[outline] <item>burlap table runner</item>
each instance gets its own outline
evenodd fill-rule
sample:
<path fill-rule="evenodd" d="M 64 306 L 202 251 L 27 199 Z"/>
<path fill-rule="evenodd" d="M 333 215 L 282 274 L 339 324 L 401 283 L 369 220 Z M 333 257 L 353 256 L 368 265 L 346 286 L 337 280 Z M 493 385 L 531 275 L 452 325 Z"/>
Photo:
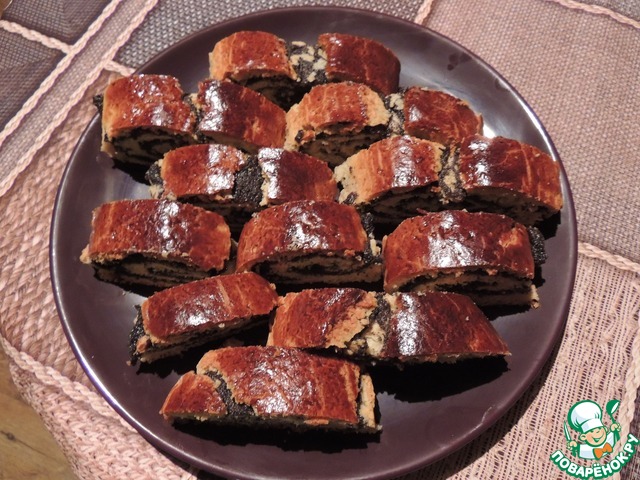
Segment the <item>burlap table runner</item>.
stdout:
<path fill-rule="evenodd" d="M 416 21 L 456 39 L 496 67 L 531 103 L 554 139 L 572 184 L 579 223 L 579 255 L 575 290 L 564 336 L 541 375 L 515 406 L 494 426 L 470 444 L 444 460 L 405 477 L 413 479 L 432 478 L 567 478 L 548 459 L 552 452 L 565 447 L 561 427 L 570 405 L 583 398 L 622 400 L 617 416 L 623 435 L 640 432 L 635 406 L 640 379 L 639 357 L 640 255 L 637 246 L 639 223 L 635 218 L 640 206 L 640 197 L 636 191 L 640 162 L 635 161 L 634 146 L 638 138 L 640 14 L 635 2 L 524 1 L 520 2 L 439 0 L 423 2 L 344 2 L 340 4 L 369 8 Z M 166 2 L 124 0 L 105 2 L 88 27 L 71 40 L 55 35 L 36 23 L 22 22 L 19 9 L 0 22 L 0 34 L 39 44 L 55 52 L 56 68 L 35 88 L 27 101 L 18 107 L 0 134 L 0 315 L 0 340 L 11 361 L 12 377 L 25 398 L 39 412 L 80 478 L 195 478 L 202 475 L 157 451 L 130 427 L 98 395 L 71 352 L 61 328 L 51 293 L 48 259 L 49 228 L 54 196 L 65 164 L 81 132 L 94 113 L 89 96 L 102 89 L 112 75 L 125 74 L 186 33 L 227 18 L 266 7 L 289 5 L 295 2 L 261 2 L 205 9 L 195 1 Z M 640 475 L 638 456 L 615 477 L 634 478 Z"/>

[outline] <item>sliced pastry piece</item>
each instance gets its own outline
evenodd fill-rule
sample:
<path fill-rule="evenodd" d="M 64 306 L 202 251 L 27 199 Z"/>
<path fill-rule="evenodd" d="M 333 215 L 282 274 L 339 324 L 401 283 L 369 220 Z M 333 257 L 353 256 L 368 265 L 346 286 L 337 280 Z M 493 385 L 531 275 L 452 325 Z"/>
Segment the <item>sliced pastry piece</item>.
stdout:
<path fill-rule="evenodd" d="M 243 229 L 239 238 L 236 268 L 240 272 L 252 270 L 277 283 L 297 284 L 306 283 L 342 284 L 354 282 L 374 282 L 380 279 L 382 267 L 378 248 L 371 232 L 366 230 L 362 218 L 354 207 L 333 202 L 297 201 L 268 208 L 255 214 Z M 365 220 L 366 228 L 370 228 Z"/>
<path fill-rule="evenodd" d="M 390 234 L 383 239 L 383 255 L 385 267 L 384 288 L 386 292 L 405 291 L 450 291 L 469 295 L 478 305 L 503 305 L 538 306 L 538 297 L 533 281 L 535 274 L 535 266 L 529 234 L 526 227 L 503 215 L 488 213 L 471 213 L 455 210 L 429 213 L 405 220 Z"/>
<path fill-rule="evenodd" d="M 235 426 L 245 426 L 297 430 L 330 430 L 360 433 L 376 433 L 380 428 L 375 421 L 375 395 L 370 377 L 357 365 L 346 360 L 313 355 L 302 350 L 274 347 L 250 346 L 224 348 L 207 352 L 197 365 L 196 371 L 185 374 L 169 392 L 160 412 L 168 421 L 196 421 Z"/>
<path fill-rule="evenodd" d="M 560 181 L 560 167 L 548 154 L 533 146 L 502 137 L 488 138 L 478 135 L 473 135 L 464 140 L 458 151 L 451 156 L 444 168 L 442 191 L 451 208 L 463 208 L 469 211 L 485 211 L 505 214 L 526 225 L 533 225 L 542 221 L 560 211 L 563 203 Z"/>
<path fill-rule="evenodd" d="M 259 171 L 244 152 L 232 146 L 216 144 L 200 144 L 180 148 L 170 151 L 160 160 L 151 166 L 146 176 L 150 186 L 151 197 L 189 203 L 222 215 L 233 232 L 238 232 L 253 212 L 257 210 L 261 195 L 261 176 Z"/>
<path fill-rule="evenodd" d="M 231 241 L 229 227 L 220 215 L 194 206 L 165 200 L 146 199 L 142 200 L 122 200 L 103 204 L 93 211 L 90 239 L 80 258 L 82 262 L 93 266 L 99 279 L 125 286 L 144 286 L 163 288 L 207 277 L 224 269 L 230 256 Z"/>
<path fill-rule="evenodd" d="M 360 151 L 335 168 L 335 178 L 342 186 L 339 198 L 340 202 L 350 204 L 373 214 L 377 223 L 398 224 L 401 220 L 418 214 L 417 209 L 434 211 L 442 208 L 439 197 L 439 175 L 448 150 L 440 144 L 407 136 L 393 136 L 372 144 L 369 148 Z"/>
<path fill-rule="evenodd" d="M 180 148 L 167 152 L 161 160 L 154 164 L 147 174 L 150 185 L 150 193 L 155 198 L 162 198 L 195 204 L 204 208 L 217 205 L 221 208 L 232 200 L 237 173 L 247 165 L 247 155 L 238 149 L 229 145 L 211 144 L 199 144 Z"/>
<path fill-rule="evenodd" d="M 342 82 L 316 86 L 287 112 L 287 130 L 285 148 L 292 150 L 299 150 L 327 161 L 331 165 L 339 164 L 359 150 L 385 137 L 390 116 L 380 96 L 366 85 L 352 82 Z"/>
<path fill-rule="evenodd" d="M 195 142 L 194 130 L 195 116 L 178 80 L 174 77 L 165 75 L 137 74 L 115 80 L 105 90 L 103 94 L 96 97 L 95 101 L 101 113 L 102 129 L 102 139 L 101 150 L 105 152 L 124 168 L 144 171 L 153 162 L 161 158 L 164 153 L 173 148 Z"/>
<path fill-rule="evenodd" d="M 338 190 L 336 181 L 331 170 L 326 163 L 315 157 L 300 152 L 281 149 L 264 148 L 257 153 L 257 160 L 265 180 L 262 188 L 263 194 L 260 206 L 271 206 L 299 200 L 336 201 L 338 194 Z"/>
<path fill-rule="evenodd" d="M 232 34 L 216 43 L 213 50 L 209 55 L 210 77 L 216 80 L 230 80 L 260 93 L 276 104 L 285 108 L 289 107 L 302 96 L 300 81 L 289 55 L 289 47 L 285 41 L 274 34 L 262 31 L 240 31 Z"/>
<path fill-rule="evenodd" d="M 250 89 L 229 81 L 223 81 L 208 79 L 199 83 L 199 89 L 193 100 L 198 112 L 198 121 L 196 130 L 201 141 L 215 143 L 228 144 L 250 153 L 255 153 L 260 147 L 282 147 L 285 139 L 286 119 L 284 111 L 264 96 Z"/>
<path fill-rule="evenodd" d="M 388 95 L 398 90 L 400 67 L 400 62 L 394 53 L 381 43 L 369 38 L 340 33 L 323 33 L 318 38 L 318 45 L 322 50 L 326 59 L 325 76 L 328 81 L 333 82 L 351 81 L 367 85 L 382 95 Z"/>
<path fill-rule="evenodd" d="M 176 286 L 156 293 L 148 298 L 137 308 L 138 312 L 130 337 L 130 348 L 132 361 L 150 362 L 170 356 L 180 354 L 191 348 L 219 338 L 227 337 L 238 331 L 267 320 L 269 313 L 275 308 L 278 297 L 274 286 L 256 274 L 250 272 L 238 274 L 221 275 Z"/>
<path fill-rule="evenodd" d="M 304 290 L 298 293 L 289 293 L 280 299 L 270 331 L 268 345 L 309 349 L 329 349 L 372 362 L 381 361 L 404 362 L 454 362 L 460 359 L 509 355 L 509 349 L 484 314 L 468 297 L 453 293 L 432 292 L 387 294 L 369 292 L 354 288 L 325 288 Z"/>
<path fill-rule="evenodd" d="M 269 206 L 302 199 L 334 201 L 337 196 L 337 184 L 326 162 L 302 153 L 275 148 L 263 148 L 255 155 L 248 155 L 231 146 L 215 144 L 202 144 L 185 147 L 170 151 L 158 162 L 151 167 L 147 175 L 153 197 L 188 202 L 223 215 L 234 232 L 238 232 L 253 212 Z"/>
<path fill-rule="evenodd" d="M 474 112 L 466 101 L 442 91 L 415 86 L 398 93 L 392 94 L 385 99 L 392 117 L 390 124 L 390 132 L 394 134 L 405 134 L 424 139 L 430 140 L 447 146 L 452 145 L 458 145 L 468 136 L 482 132 L 483 122 L 482 116 Z"/>

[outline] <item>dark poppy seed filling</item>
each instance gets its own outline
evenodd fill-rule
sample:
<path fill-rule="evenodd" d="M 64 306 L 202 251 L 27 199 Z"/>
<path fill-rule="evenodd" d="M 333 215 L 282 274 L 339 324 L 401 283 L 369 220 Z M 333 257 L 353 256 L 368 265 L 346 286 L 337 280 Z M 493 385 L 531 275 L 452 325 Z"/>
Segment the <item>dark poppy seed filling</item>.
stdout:
<path fill-rule="evenodd" d="M 545 241 L 544 235 L 542 233 L 537 227 L 528 227 L 527 229 L 532 249 L 533 258 L 536 265 L 541 265 L 545 263 L 547 259 L 547 255 L 544 241 Z"/>
<path fill-rule="evenodd" d="M 262 175 L 262 171 L 255 156 L 250 156 L 248 161 L 244 167 L 238 171 L 235 177 L 235 182 L 233 190 L 233 197 L 236 203 L 252 205 L 257 210 L 263 197 L 263 187 L 264 179 Z"/>

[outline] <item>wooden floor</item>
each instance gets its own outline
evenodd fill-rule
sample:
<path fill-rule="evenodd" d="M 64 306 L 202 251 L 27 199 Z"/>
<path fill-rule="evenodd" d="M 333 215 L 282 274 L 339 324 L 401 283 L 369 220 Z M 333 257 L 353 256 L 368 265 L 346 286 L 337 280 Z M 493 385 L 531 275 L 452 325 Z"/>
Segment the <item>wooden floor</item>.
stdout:
<path fill-rule="evenodd" d="M 74 480 L 75 478 L 64 456 L 36 413 L 29 405 L 24 402 L 13 384 L 9 373 L 8 360 L 4 352 L 0 346 L 0 480 L 35 479 L 60 480 Z"/>

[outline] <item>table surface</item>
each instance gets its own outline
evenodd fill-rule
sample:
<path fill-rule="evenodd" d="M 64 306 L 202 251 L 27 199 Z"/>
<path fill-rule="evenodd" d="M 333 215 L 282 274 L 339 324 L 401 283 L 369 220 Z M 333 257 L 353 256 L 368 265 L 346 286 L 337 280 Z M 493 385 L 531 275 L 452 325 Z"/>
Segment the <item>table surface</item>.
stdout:
<path fill-rule="evenodd" d="M 45 478 L 53 480 L 72 480 L 75 476 L 69 466 L 68 461 L 34 409 L 23 399 L 10 377 L 9 360 L 0 347 L 0 403 L 3 409 L 3 414 L 0 418 L 0 462 L 4 476 L 8 479 L 31 478 Z"/>
<path fill-rule="evenodd" d="M 156 0 L 71 0 L 57 6 L 37 0 L 10 3 L 0 22 L 0 186 L 0 344 L 6 352 L 17 391 L 35 409 L 69 461 L 74 473 L 82 478 L 120 477 L 138 471 L 164 478 L 195 478 L 199 473 L 160 454 L 119 418 L 96 392 L 72 354 L 62 332 L 53 301 L 48 268 L 49 223 L 57 185 L 77 139 L 94 113 L 90 98 L 115 77 L 129 74 L 156 54 L 194 31 L 218 22 L 263 9 L 321 3 L 368 9 L 419 23 L 453 39 L 480 56 L 502 74 L 532 106 L 553 139 L 572 187 L 578 224 L 579 253 L 576 283 L 564 337 L 540 376 L 515 406 L 493 427 L 455 454 L 405 478 L 547 478 L 562 475 L 548 458 L 557 449 L 568 455 L 561 426 L 572 404 L 587 397 L 603 405 L 613 397 L 622 401 L 616 415 L 624 437 L 629 433 L 640 434 L 640 411 L 638 405 L 640 343 L 638 312 L 640 308 L 640 224 L 637 220 L 640 209 L 638 145 L 640 118 L 640 4 L 632 0 L 525 0 L 518 2 L 447 0 L 389 0 L 324 2 L 269 0 L 219 5 L 214 8 L 202 0 L 163 2 Z M 640 459 L 635 457 L 616 475 L 623 479 L 640 477 Z M 40 448 L 30 444 L 21 452 L 35 464 L 43 462 L 30 451 Z M 0 456 L 16 445 L 0 439 Z M 66 479 L 65 460 L 57 471 Z M 528 459 L 515 463 L 504 458 Z M 0 373 L 0 385 L 8 385 Z"/>

